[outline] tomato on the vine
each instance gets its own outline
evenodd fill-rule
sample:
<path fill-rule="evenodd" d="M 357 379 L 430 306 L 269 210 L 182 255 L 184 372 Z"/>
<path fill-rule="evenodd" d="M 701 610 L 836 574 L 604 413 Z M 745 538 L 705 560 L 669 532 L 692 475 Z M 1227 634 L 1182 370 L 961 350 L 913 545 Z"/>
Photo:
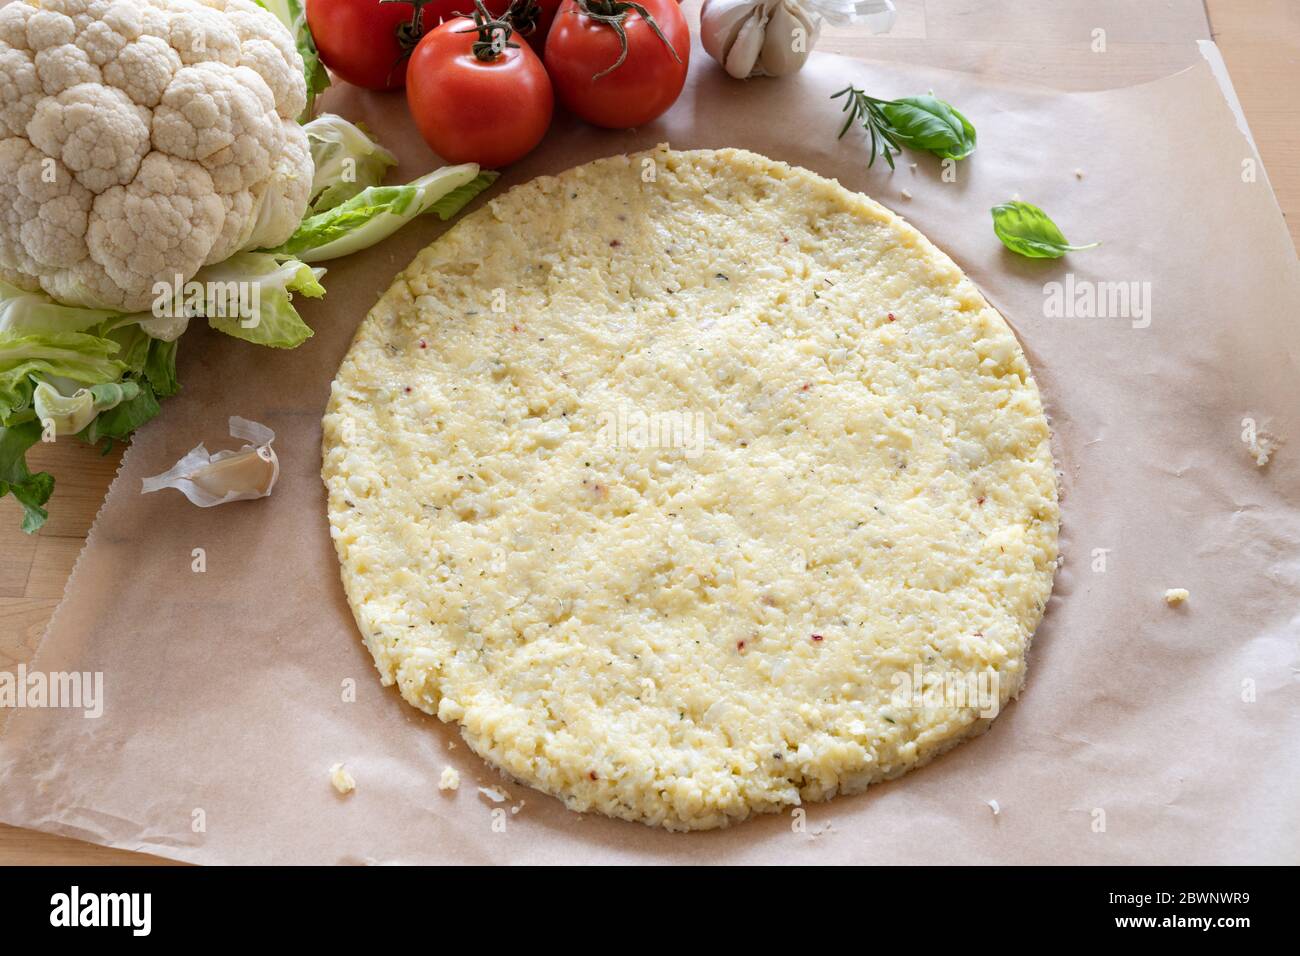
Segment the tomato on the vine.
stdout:
<path fill-rule="evenodd" d="M 571 111 L 592 124 L 612 128 L 638 127 L 660 116 L 676 101 L 684 86 L 689 63 L 690 44 L 689 29 L 676 0 L 643 0 L 633 3 L 622 0 L 563 0 L 547 37 L 544 60 L 561 102 Z"/>
<path fill-rule="evenodd" d="M 382 90 L 398 89 L 404 85 L 410 56 L 424 34 L 450 19 L 470 16 L 474 11 L 474 0 L 306 0 L 307 23 L 324 64 L 346 82 L 369 89 Z M 528 41 L 539 57 L 543 54 L 545 39 L 562 0 L 483 0 L 489 14 L 502 18 L 509 12 L 514 32 Z"/>
<path fill-rule="evenodd" d="M 488 169 L 510 164 L 531 151 L 542 139 L 551 121 L 554 99 L 551 82 L 540 59 L 529 46 L 512 41 L 509 21 L 494 19 L 480 0 L 472 18 L 451 19 L 427 33 L 413 52 L 407 74 L 407 98 L 410 111 L 425 141 L 441 158 L 452 163 L 474 162 Z"/>
<path fill-rule="evenodd" d="M 483 0 L 484 8 L 495 18 L 508 19 L 516 39 L 521 38 L 526 40 L 540 58 L 543 54 L 545 40 L 562 0 Z M 431 29 L 440 23 L 455 17 L 471 17 L 475 9 L 474 0 L 423 0 L 425 5 L 423 19 L 425 30 Z"/>
<path fill-rule="evenodd" d="M 370 89 L 382 90 L 399 88 L 404 84 L 408 58 L 419 39 L 421 30 L 415 4 L 388 0 L 306 0 L 307 23 L 322 60 L 328 68 L 348 83 Z M 421 11 L 420 17 L 429 15 Z"/>

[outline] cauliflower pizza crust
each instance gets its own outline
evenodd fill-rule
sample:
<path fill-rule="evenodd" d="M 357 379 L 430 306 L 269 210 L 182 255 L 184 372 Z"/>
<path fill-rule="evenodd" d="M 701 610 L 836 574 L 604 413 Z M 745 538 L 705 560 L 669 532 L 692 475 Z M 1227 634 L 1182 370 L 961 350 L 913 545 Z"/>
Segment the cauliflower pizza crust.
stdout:
<path fill-rule="evenodd" d="M 349 601 L 382 677 L 418 708 L 458 724 L 472 749 L 509 774 L 582 809 L 676 829 L 703 829 L 847 792 L 907 771 L 981 729 L 1024 682 L 1026 649 L 1051 591 L 1059 511 L 1048 426 L 1026 359 L 1008 326 L 948 257 L 888 209 L 815 174 L 739 150 L 677 152 L 666 149 L 609 158 L 516 187 L 470 215 L 420 254 L 366 318 L 338 373 L 323 426 L 329 520 Z"/>

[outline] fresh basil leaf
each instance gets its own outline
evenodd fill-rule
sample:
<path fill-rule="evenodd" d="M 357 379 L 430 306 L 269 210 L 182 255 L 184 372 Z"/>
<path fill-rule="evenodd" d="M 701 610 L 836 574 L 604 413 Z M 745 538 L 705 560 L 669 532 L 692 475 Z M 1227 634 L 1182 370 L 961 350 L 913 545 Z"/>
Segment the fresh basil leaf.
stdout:
<path fill-rule="evenodd" d="M 886 101 L 880 109 L 889 123 L 895 139 L 904 146 L 930 152 L 943 159 L 960 160 L 970 155 L 976 147 L 976 131 L 968 119 L 948 103 L 929 94 Z"/>
<path fill-rule="evenodd" d="M 842 138 L 855 123 L 863 127 L 869 138 L 869 169 L 878 155 L 883 155 L 890 168 L 894 168 L 893 154 L 907 147 L 930 152 L 943 159 L 959 160 L 971 154 L 976 146 L 976 130 L 967 118 L 949 104 L 930 94 L 887 100 L 877 99 L 851 85 L 832 95 L 832 99 L 845 98 L 842 111 L 847 115 L 837 137 Z"/>
<path fill-rule="evenodd" d="M 994 206 L 991 211 L 995 233 L 1006 247 L 1017 254 L 1030 258 L 1060 258 L 1068 252 L 1090 249 L 1099 246 L 1099 242 L 1081 246 L 1071 245 L 1058 227 L 1042 209 L 1029 203 L 1020 201 L 1011 201 Z"/>
<path fill-rule="evenodd" d="M 29 472 L 25 460 L 26 451 L 41 439 L 43 429 L 39 422 L 31 421 L 18 425 L 6 427 L 0 426 L 0 497 L 11 493 L 25 510 L 21 526 L 24 533 L 33 534 L 47 521 L 48 512 L 44 507 L 53 491 L 54 479 L 49 473 L 41 472 L 34 475 Z"/>

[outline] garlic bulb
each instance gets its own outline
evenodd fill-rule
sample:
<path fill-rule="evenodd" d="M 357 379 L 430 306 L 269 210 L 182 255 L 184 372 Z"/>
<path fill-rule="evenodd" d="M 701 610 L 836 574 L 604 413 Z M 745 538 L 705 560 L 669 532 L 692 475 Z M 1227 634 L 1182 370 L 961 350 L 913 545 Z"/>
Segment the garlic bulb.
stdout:
<path fill-rule="evenodd" d="M 701 39 L 706 51 L 734 77 L 743 79 L 752 76 L 783 76 L 797 71 L 803 66 L 819 34 L 823 20 L 838 26 L 856 26 L 877 34 L 890 32 L 897 14 L 893 0 L 705 0 L 701 12 Z"/>
<path fill-rule="evenodd" d="M 723 66 L 731 76 L 744 79 L 753 76 L 784 76 L 795 72 L 803 66 L 820 30 L 821 18 L 804 6 L 801 0 L 705 0 L 701 13 L 701 39 L 706 52 Z"/>

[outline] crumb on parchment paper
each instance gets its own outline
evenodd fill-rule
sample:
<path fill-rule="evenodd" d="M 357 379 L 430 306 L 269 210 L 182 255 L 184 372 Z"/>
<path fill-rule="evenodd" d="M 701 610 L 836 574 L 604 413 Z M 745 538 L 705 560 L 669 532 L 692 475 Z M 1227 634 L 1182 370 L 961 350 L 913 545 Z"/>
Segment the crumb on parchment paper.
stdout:
<path fill-rule="evenodd" d="M 1267 465 L 1282 442 L 1266 432 L 1257 432 L 1246 444 L 1247 451 L 1254 459 L 1257 467 L 1262 468 Z"/>
<path fill-rule="evenodd" d="M 985 802 L 991 809 L 994 816 L 1000 815 L 1000 805 L 997 800 L 989 800 Z"/>
<path fill-rule="evenodd" d="M 1165 591 L 1164 595 L 1164 599 L 1166 603 L 1172 606 L 1181 604 L 1189 598 L 1189 591 L 1184 588 L 1173 588 Z"/>
<path fill-rule="evenodd" d="M 345 795 L 354 791 L 357 783 L 351 773 L 347 771 L 342 763 L 335 763 L 329 769 L 330 781 L 336 791 Z"/>
<path fill-rule="evenodd" d="M 438 785 L 439 789 L 445 791 L 454 791 L 458 790 L 460 782 L 460 775 L 458 771 L 450 766 L 445 766 L 441 774 Z"/>
<path fill-rule="evenodd" d="M 502 803 L 507 801 L 510 797 L 509 793 L 503 789 L 498 787 L 487 788 L 485 787 L 477 787 L 479 793 L 494 803 Z"/>

